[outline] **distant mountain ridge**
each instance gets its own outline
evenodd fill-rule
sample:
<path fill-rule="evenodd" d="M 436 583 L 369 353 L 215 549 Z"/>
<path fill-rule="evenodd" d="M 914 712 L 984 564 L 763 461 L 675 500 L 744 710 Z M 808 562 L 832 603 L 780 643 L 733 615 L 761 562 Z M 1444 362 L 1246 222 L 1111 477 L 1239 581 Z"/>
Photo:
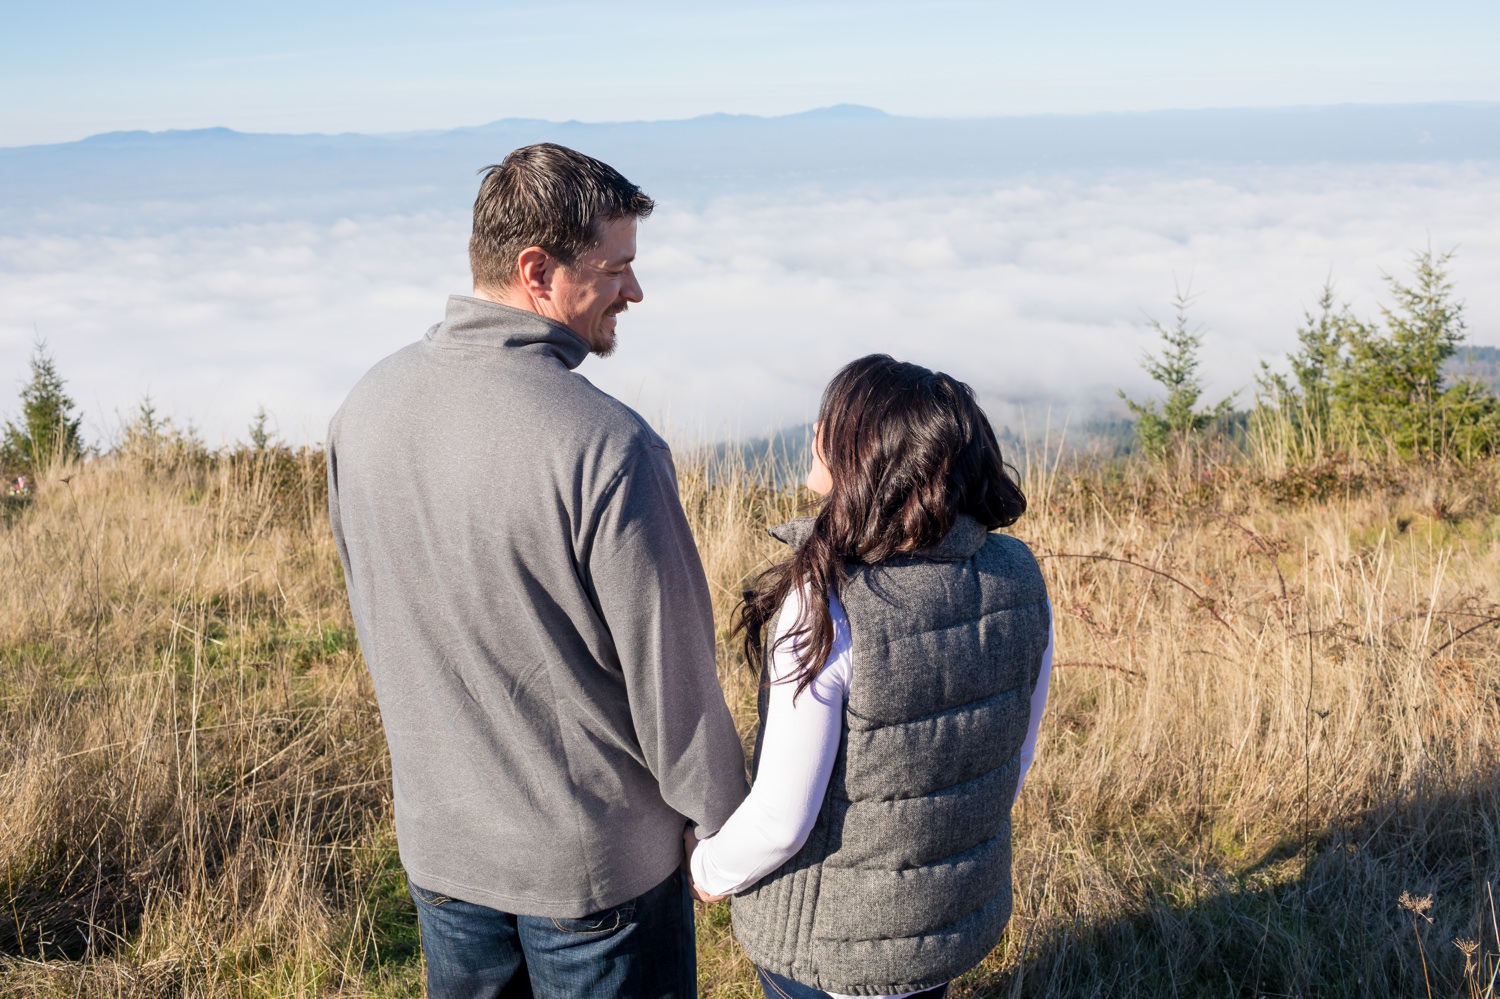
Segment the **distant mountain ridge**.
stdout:
<path fill-rule="evenodd" d="M 595 123 L 508 119 L 454 130 L 383 135 L 243 133 L 224 128 L 158 132 L 112 132 L 65 144 L 0 148 L 0 222 L 21 222 L 40 208 L 61 204 L 188 203 L 238 197 L 324 200 L 335 214 L 362 203 L 360 192 L 383 191 L 382 208 L 468 207 L 477 170 L 517 146 L 539 141 L 562 142 L 606 159 L 648 189 L 688 198 L 806 184 L 907 183 L 1015 176 L 1056 171 L 1203 165 L 1268 165 L 1500 161 L 1500 105 L 1458 103 L 1173 111 L 955 119 L 901 117 L 858 105 L 841 105 L 777 117 L 717 114 L 682 120 Z"/>
<path fill-rule="evenodd" d="M 1450 381 L 1461 379 L 1476 381 L 1484 385 L 1491 393 L 1500 395 L 1500 348 L 1489 346 L 1463 346 L 1443 364 L 1443 376 Z"/>

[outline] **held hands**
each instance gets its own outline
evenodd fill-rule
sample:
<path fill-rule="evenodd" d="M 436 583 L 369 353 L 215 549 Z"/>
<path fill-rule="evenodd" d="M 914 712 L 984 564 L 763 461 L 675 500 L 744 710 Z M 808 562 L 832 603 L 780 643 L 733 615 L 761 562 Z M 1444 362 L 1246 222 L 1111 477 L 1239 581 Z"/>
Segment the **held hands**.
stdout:
<path fill-rule="evenodd" d="M 689 881 L 691 895 L 696 900 L 705 903 L 715 903 L 726 899 L 728 895 L 713 895 L 706 892 L 692 881 L 690 862 L 692 854 L 698 843 L 693 826 L 686 826 L 683 833 L 684 851 L 684 858 L 681 866 Z"/>

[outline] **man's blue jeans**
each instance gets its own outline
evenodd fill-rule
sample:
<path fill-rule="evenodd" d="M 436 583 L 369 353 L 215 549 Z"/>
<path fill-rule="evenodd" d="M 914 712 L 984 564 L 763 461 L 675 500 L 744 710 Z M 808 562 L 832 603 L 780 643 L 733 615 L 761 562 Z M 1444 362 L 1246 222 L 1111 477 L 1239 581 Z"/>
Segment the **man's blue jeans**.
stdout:
<path fill-rule="evenodd" d="M 696 995 L 696 961 L 691 897 L 681 872 L 675 872 L 660 885 L 621 905 L 577 919 L 519 916 L 451 898 L 410 884 L 410 891 L 417 904 L 429 999 L 570 999 L 577 997 L 632 999 L 693 999 Z"/>

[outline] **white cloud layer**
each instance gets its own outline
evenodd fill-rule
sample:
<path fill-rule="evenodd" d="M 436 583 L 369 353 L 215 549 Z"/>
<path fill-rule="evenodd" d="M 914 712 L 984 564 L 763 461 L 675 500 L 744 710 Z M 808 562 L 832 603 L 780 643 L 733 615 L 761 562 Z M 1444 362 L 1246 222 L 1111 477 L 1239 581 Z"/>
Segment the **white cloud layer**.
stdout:
<path fill-rule="evenodd" d="M 1381 272 L 1404 275 L 1413 249 L 1458 247 L 1452 276 L 1467 305 L 1472 343 L 1500 342 L 1500 164 L 1238 169 L 1185 177 L 1152 172 L 1057 176 L 919 191 L 803 191 L 780 195 L 730 195 L 691 207 L 667 199 L 641 232 L 640 274 L 647 300 L 622 317 L 617 356 L 584 362 L 584 374 L 679 435 L 749 434 L 809 418 L 823 384 L 840 363 L 878 350 L 947 370 L 976 385 L 998 421 L 1015 424 L 1021 404 L 1039 421 L 1045 408 L 1085 412 L 1115 406 L 1115 389 L 1149 393 L 1138 359 L 1154 341 L 1144 314 L 1168 320 L 1175 280 L 1198 295 L 1191 317 L 1207 329 L 1203 369 L 1213 397 L 1236 391 L 1247 401 L 1258 364 L 1291 350 L 1300 315 L 1328 276 L 1363 315 L 1385 300 Z M 260 222 L 153 230 L 145 216 L 129 235 L 94 235 L 60 212 L 54 228 L 0 237 L 0 414 L 13 415 L 34 330 L 46 338 L 97 441 L 149 392 L 160 410 L 196 424 L 211 444 L 243 437 L 251 415 L 262 403 L 290 441 L 318 441 L 334 408 L 363 370 L 440 320 L 445 295 L 466 290 L 466 217 L 436 212 L 341 219 L 332 223 Z"/>

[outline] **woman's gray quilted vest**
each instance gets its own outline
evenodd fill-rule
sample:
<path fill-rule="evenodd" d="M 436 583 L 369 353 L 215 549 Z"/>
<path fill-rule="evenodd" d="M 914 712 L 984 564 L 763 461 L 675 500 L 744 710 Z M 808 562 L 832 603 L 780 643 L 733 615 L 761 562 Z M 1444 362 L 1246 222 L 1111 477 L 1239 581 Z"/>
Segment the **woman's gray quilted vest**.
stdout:
<path fill-rule="evenodd" d="M 735 935 L 756 964 L 816 988 L 854 995 L 892 994 L 934 987 L 975 966 L 998 943 L 1011 912 L 1011 807 L 1034 689 L 1050 631 L 1045 586 L 1035 559 L 1022 541 L 990 533 L 965 516 L 935 548 L 876 566 L 852 566 L 840 596 L 852 630 L 853 670 L 840 747 L 821 811 L 806 844 L 785 864 L 732 902 Z M 806 538 L 812 521 L 802 519 L 772 531 L 794 547 Z"/>

